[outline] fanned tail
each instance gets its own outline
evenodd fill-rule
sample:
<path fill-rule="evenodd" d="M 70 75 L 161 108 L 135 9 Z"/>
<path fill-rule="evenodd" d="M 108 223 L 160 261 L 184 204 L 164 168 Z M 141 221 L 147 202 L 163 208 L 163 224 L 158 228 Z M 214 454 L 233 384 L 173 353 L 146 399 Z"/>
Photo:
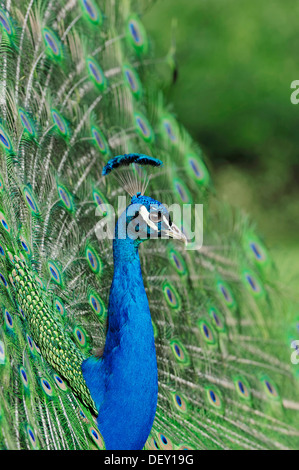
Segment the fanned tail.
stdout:
<path fill-rule="evenodd" d="M 226 207 L 215 191 L 210 173 L 211 164 L 166 104 L 159 88 L 159 66 L 152 54 L 151 44 L 141 20 L 142 2 L 80 0 L 52 1 L 6 1 L 0 8 L 0 109 L 0 302 L 2 313 L 0 332 L 0 447 L 4 449 L 104 449 L 104 443 L 96 426 L 96 411 L 81 372 L 82 361 L 104 347 L 107 318 L 108 295 L 113 272 L 111 239 L 98 237 L 99 221 L 110 215 L 124 192 L 113 178 L 107 179 L 101 174 L 109 159 L 117 155 L 146 155 L 163 161 L 149 181 L 152 196 L 168 204 L 203 204 L 203 245 L 186 250 L 168 242 L 152 243 L 139 251 L 155 334 L 159 376 L 158 408 L 153 428 L 145 449 L 228 449 L 297 448 L 299 443 L 298 413 L 299 401 L 296 371 L 290 360 L 292 341 L 296 339 L 296 311 L 278 287 L 277 273 L 266 247 L 247 217 Z M 184 232 L 191 239 L 192 226 L 183 225 Z M 136 178 L 145 176 L 135 167 Z"/>

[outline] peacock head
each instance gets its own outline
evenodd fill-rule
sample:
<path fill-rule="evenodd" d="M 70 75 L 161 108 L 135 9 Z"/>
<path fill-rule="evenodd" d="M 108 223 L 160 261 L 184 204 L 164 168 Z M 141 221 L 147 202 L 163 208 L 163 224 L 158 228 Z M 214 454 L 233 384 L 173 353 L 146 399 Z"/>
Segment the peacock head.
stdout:
<path fill-rule="evenodd" d="M 184 233 L 173 223 L 167 207 L 160 202 L 148 196 L 142 195 L 139 191 L 137 194 L 132 196 L 131 203 L 127 208 L 125 212 L 126 216 L 126 232 L 128 237 L 135 240 L 137 244 L 138 244 L 146 240 L 159 238 L 168 239 L 175 239 L 187 244 L 187 239 Z"/>
<path fill-rule="evenodd" d="M 167 207 L 160 202 L 148 196 L 146 196 L 139 191 L 131 191 L 127 189 L 131 196 L 131 202 L 119 219 L 116 228 L 115 235 L 116 239 L 131 239 L 137 245 L 146 240 L 162 238 L 171 239 L 175 239 L 187 244 L 187 239 L 184 233 L 173 223 Z M 107 176 L 112 170 L 116 174 L 116 169 L 126 167 L 133 163 L 139 165 L 161 166 L 162 162 L 158 159 L 141 154 L 128 154 L 118 156 L 111 159 L 104 168 L 102 174 Z"/>

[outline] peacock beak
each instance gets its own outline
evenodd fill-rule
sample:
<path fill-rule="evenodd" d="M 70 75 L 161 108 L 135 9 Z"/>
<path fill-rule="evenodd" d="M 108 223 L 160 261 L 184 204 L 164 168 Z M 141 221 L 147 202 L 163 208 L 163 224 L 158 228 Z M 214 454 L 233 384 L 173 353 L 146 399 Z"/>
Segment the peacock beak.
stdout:
<path fill-rule="evenodd" d="M 183 232 L 173 223 L 172 224 L 167 230 L 163 231 L 165 235 L 169 237 L 177 240 L 180 241 L 186 245 L 187 245 L 188 241 L 187 238 Z"/>

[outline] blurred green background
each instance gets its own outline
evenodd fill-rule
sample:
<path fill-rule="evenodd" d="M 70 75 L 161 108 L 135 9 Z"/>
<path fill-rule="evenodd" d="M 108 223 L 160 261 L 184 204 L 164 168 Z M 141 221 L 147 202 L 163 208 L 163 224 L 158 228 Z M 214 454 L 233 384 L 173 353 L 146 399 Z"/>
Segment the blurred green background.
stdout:
<path fill-rule="evenodd" d="M 178 68 L 178 78 L 167 92 L 167 97 L 174 105 L 178 119 L 182 122 L 210 159 L 214 168 L 214 183 L 224 199 L 250 213 L 257 223 L 258 228 L 264 235 L 276 261 L 280 265 L 284 281 L 298 296 L 299 274 L 299 131 L 299 105 L 293 105 L 290 100 L 292 80 L 299 80 L 299 3 L 292 0 L 174 0 L 158 0 L 144 14 L 143 21 L 152 40 L 156 56 L 160 57 L 168 53 L 172 40 L 175 39 Z"/>

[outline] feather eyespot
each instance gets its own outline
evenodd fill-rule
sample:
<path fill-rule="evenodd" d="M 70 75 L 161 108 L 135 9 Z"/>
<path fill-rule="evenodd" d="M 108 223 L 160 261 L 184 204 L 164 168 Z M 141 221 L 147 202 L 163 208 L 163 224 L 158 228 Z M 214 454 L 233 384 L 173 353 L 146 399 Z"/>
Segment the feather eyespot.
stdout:
<path fill-rule="evenodd" d="M 10 233 L 10 227 L 6 219 L 5 215 L 1 212 L 0 213 L 0 221 L 1 225 L 4 229 L 6 232 Z"/>
<path fill-rule="evenodd" d="M 56 129 L 58 130 L 59 134 L 63 136 L 63 137 L 67 137 L 69 132 L 67 123 L 63 116 L 57 111 L 58 110 L 53 109 L 51 111 L 52 118 Z"/>
<path fill-rule="evenodd" d="M 176 137 L 174 133 L 170 123 L 169 122 L 164 120 L 163 124 L 166 132 L 168 135 L 171 141 L 172 140 L 174 142 L 176 141 Z"/>
<path fill-rule="evenodd" d="M 150 435 L 145 445 L 145 450 L 160 450 L 157 442 L 155 438 Z"/>
<path fill-rule="evenodd" d="M 13 30 L 10 19 L 8 17 L 5 12 L 1 9 L 0 10 L 0 23 L 5 31 L 9 36 L 12 36 L 13 32 Z"/>
<path fill-rule="evenodd" d="M 249 257 L 259 268 L 263 268 L 267 266 L 267 264 L 271 264 L 269 256 L 268 256 L 266 248 L 258 237 L 254 232 L 245 232 L 243 242 L 245 250 Z"/>
<path fill-rule="evenodd" d="M 105 313 L 105 306 L 102 300 L 97 294 L 94 293 L 90 293 L 88 299 L 89 303 L 93 310 L 99 317 L 103 317 Z"/>
<path fill-rule="evenodd" d="M 19 110 L 19 116 L 23 127 L 28 134 L 32 137 L 35 135 L 35 130 L 31 120 L 27 114 L 21 107 Z"/>
<path fill-rule="evenodd" d="M 93 199 L 96 205 L 96 215 L 101 216 L 108 216 L 112 213 L 111 208 L 111 207 L 108 202 L 104 195 L 98 190 L 93 190 Z"/>
<path fill-rule="evenodd" d="M 256 275 L 249 271 L 244 271 L 242 277 L 243 281 L 245 284 L 247 288 L 253 296 L 258 297 L 263 293 L 263 289 L 261 284 L 259 280 Z"/>
<path fill-rule="evenodd" d="M 178 179 L 174 179 L 173 185 L 174 183 L 174 189 L 179 196 L 182 202 L 185 203 L 190 203 L 192 200 L 191 195 L 188 189 L 184 183 Z"/>
<path fill-rule="evenodd" d="M 255 257 L 257 261 L 260 261 L 264 259 L 265 257 L 263 251 L 262 253 L 262 248 L 255 242 L 250 242 L 249 245 L 251 250 Z"/>
<path fill-rule="evenodd" d="M 187 403 L 185 399 L 181 394 L 175 393 L 173 395 L 173 401 L 176 408 L 177 409 L 181 412 L 184 413 L 186 413 L 188 408 Z"/>
<path fill-rule="evenodd" d="M 88 422 L 88 419 L 82 410 L 83 409 L 79 409 L 79 413 L 80 417 L 83 421 Z"/>
<path fill-rule="evenodd" d="M 0 143 L 6 152 L 10 153 L 13 152 L 13 148 L 12 143 L 7 133 L 1 125 L 0 126 Z"/>
<path fill-rule="evenodd" d="M 226 283 L 222 281 L 218 281 L 217 284 L 217 289 L 222 299 L 227 306 L 232 307 L 234 306 L 235 302 L 231 291 L 229 287 Z"/>
<path fill-rule="evenodd" d="M 90 250 L 87 254 L 88 262 L 89 260 L 92 269 L 94 269 L 96 264 L 96 261 L 94 255 L 93 257 L 93 252 L 92 254 Z"/>
<path fill-rule="evenodd" d="M 75 327 L 73 333 L 77 343 L 83 348 L 85 348 L 88 344 L 88 339 L 85 331 L 80 327 Z"/>
<path fill-rule="evenodd" d="M 56 296 L 54 303 L 54 305 L 56 309 L 61 315 L 62 316 L 64 316 L 65 312 L 65 308 L 63 302 L 57 297 Z"/>
<path fill-rule="evenodd" d="M 14 326 L 13 323 L 13 318 L 11 314 L 6 310 L 5 310 L 4 314 L 5 318 L 5 323 L 8 329 L 12 330 Z"/>
<path fill-rule="evenodd" d="M 55 382 L 59 389 L 63 391 L 67 391 L 68 389 L 68 388 L 66 384 L 62 378 L 57 374 L 54 374 L 53 377 Z"/>
<path fill-rule="evenodd" d="M 93 59 L 88 57 L 87 62 L 87 66 L 89 75 L 91 79 L 99 89 L 100 91 L 104 91 L 107 87 L 107 78 L 106 78 L 102 69 L 98 63 Z"/>
<path fill-rule="evenodd" d="M 274 395 L 276 392 L 274 388 L 269 381 L 265 380 L 264 382 L 266 390 L 267 390 L 267 393 L 271 394 L 269 395 Z"/>
<path fill-rule="evenodd" d="M 83 4 L 85 8 L 88 13 L 89 16 L 93 21 L 96 15 L 96 13 L 95 13 L 91 3 L 90 0 L 83 0 Z"/>
<path fill-rule="evenodd" d="M 179 309 L 181 306 L 180 296 L 179 295 L 175 288 L 168 282 L 167 282 L 163 284 L 162 289 L 167 303 L 171 308 L 175 309 Z"/>
<path fill-rule="evenodd" d="M 47 44 L 52 50 L 55 55 L 59 54 L 58 53 L 59 49 L 53 40 L 53 38 L 46 32 L 44 35 L 45 40 Z"/>
<path fill-rule="evenodd" d="M 24 367 L 22 367 L 24 366 L 20 367 L 20 375 L 23 385 L 27 388 L 29 384 L 28 376 L 26 371 Z"/>
<path fill-rule="evenodd" d="M 22 111 L 20 114 L 20 118 L 24 128 L 31 134 L 33 133 L 27 117 Z"/>
<path fill-rule="evenodd" d="M 265 392 L 268 397 L 274 400 L 279 400 L 280 398 L 280 396 L 277 388 L 274 382 L 267 376 L 262 376 L 261 378 L 261 382 L 263 386 L 263 388 Z"/>
<path fill-rule="evenodd" d="M 239 376 L 234 379 L 234 381 L 235 387 L 238 395 L 243 399 L 249 400 L 251 397 L 250 388 L 249 384 L 245 378 Z"/>
<path fill-rule="evenodd" d="M 39 213 L 39 211 L 37 203 L 33 194 L 29 188 L 25 188 L 23 192 L 25 201 L 28 207 L 33 215 L 38 215 Z"/>
<path fill-rule="evenodd" d="M 19 240 L 22 250 L 24 250 L 29 256 L 31 253 L 31 251 L 29 246 L 27 242 L 23 236 L 21 236 Z"/>
<path fill-rule="evenodd" d="M 80 0 L 83 10 L 87 19 L 91 21 L 94 24 L 101 24 L 102 22 L 102 15 L 100 10 L 97 6 L 93 0 Z"/>
<path fill-rule="evenodd" d="M 28 252 L 29 251 L 28 247 L 24 241 L 22 241 L 21 244 L 25 251 Z"/>
<path fill-rule="evenodd" d="M 215 311 L 214 310 L 212 314 L 216 325 L 219 326 L 220 322 L 219 318 Z"/>
<path fill-rule="evenodd" d="M 48 269 L 52 280 L 57 284 L 61 286 L 63 285 L 63 281 L 62 274 L 56 263 L 53 261 L 49 261 L 48 264 Z"/>
<path fill-rule="evenodd" d="M 159 433 L 158 436 L 159 441 L 160 445 L 163 450 L 172 450 L 173 448 L 173 446 L 171 440 L 162 433 Z"/>
<path fill-rule="evenodd" d="M 185 365 L 188 365 L 190 361 L 189 358 L 188 354 L 185 347 L 183 345 L 179 340 L 175 339 L 170 342 L 170 345 L 173 353 L 177 361 L 178 362 Z"/>
<path fill-rule="evenodd" d="M 51 385 L 47 379 L 45 378 L 41 378 L 40 382 L 43 390 L 48 397 L 52 397 L 53 395 L 53 390 Z"/>
<path fill-rule="evenodd" d="M 29 438 L 30 443 L 34 449 L 36 449 L 38 445 L 36 437 L 34 432 L 31 426 L 27 425 L 26 427 L 26 431 L 27 435 Z"/>
<path fill-rule="evenodd" d="M 128 65 L 124 65 L 123 70 L 123 71 L 125 82 L 128 86 L 130 90 L 135 98 L 139 99 L 142 93 L 142 89 L 140 80 L 138 75 L 135 69 Z"/>
<path fill-rule="evenodd" d="M 246 277 L 246 279 L 252 290 L 257 291 L 258 289 L 258 287 L 253 277 L 249 274 L 247 274 Z"/>
<path fill-rule="evenodd" d="M 29 205 L 32 209 L 34 212 L 36 209 L 36 208 L 32 200 L 29 196 L 26 196 L 26 199 Z"/>
<path fill-rule="evenodd" d="M 138 26 L 134 20 L 131 20 L 129 23 L 129 29 L 132 37 L 136 44 L 139 44 L 141 41 L 141 35 L 140 35 L 138 30 Z"/>
<path fill-rule="evenodd" d="M 204 340 L 209 344 L 215 344 L 216 340 L 211 325 L 205 320 L 200 320 L 198 324 L 200 331 Z"/>
<path fill-rule="evenodd" d="M 200 180 L 201 178 L 202 180 L 202 174 L 201 169 L 200 169 L 198 164 L 193 158 L 189 158 L 189 164 L 196 178 Z"/>
<path fill-rule="evenodd" d="M 172 264 L 175 269 L 180 275 L 184 275 L 186 272 L 187 268 L 184 260 L 180 254 L 174 250 L 172 248 L 169 252 L 169 256 L 171 264 Z"/>
<path fill-rule="evenodd" d="M 133 93 L 136 93 L 137 87 L 136 81 L 135 78 L 132 73 L 131 70 L 126 69 L 125 72 L 125 76 L 130 87 Z"/>
<path fill-rule="evenodd" d="M 178 141 L 178 126 L 175 120 L 172 116 L 168 116 L 166 117 L 162 117 L 161 122 L 161 126 L 164 137 L 173 144 L 176 144 Z"/>
<path fill-rule="evenodd" d="M 101 130 L 93 126 L 91 130 L 93 139 L 94 139 L 95 143 L 100 151 L 103 155 L 107 155 L 109 152 L 109 148 L 108 143 L 104 135 Z"/>
<path fill-rule="evenodd" d="M 224 319 L 222 314 L 214 307 L 210 307 L 209 310 L 209 314 L 213 322 L 213 324 L 217 331 L 221 331 L 221 332 L 225 331 L 226 328 Z"/>
<path fill-rule="evenodd" d="M 8 138 L 7 140 L 6 138 L 3 131 L 2 132 L 0 135 L 0 138 L 1 142 L 5 148 L 8 148 L 9 146 Z"/>
<path fill-rule="evenodd" d="M 210 387 L 207 387 L 206 390 L 207 397 L 208 401 L 214 408 L 221 409 L 223 406 L 222 399 L 220 394 L 219 391 L 214 388 Z"/>
<path fill-rule="evenodd" d="M 4 286 L 5 287 L 7 288 L 8 285 L 6 280 L 3 274 L 1 272 L 0 274 L 0 279 L 2 283 Z"/>
<path fill-rule="evenodd" d="M 227 302 L 230 302 L 231 301 L 230 294 L 225 286 L 220 285 L 220 290 L 224 297 Z"/>
<path fill-rule="evenodd" d="M 135 124 L 137 133 L 147 142 L 152 142 L 154 139 L 154 133 L 148 121 L 144 116 L 139 113 L 134 113 Z"/>
<path fill-rule="evenodd" d="M 96 444 L 100 449 L 103 449 L 104 447 L 104 443 L 102 438 L 99 432 L 95 427 L 91 426 L 89 428 L 89 433 L 91 437 Z"/>
<path fill-rule="evenodd" d="M 26 337 L 27 343 L 31 352 L 35 351 L 34 350 L 34 345 L 32 340 L 30 336 L 27 333 Z"/>
<path fill-rule="evenodd" d="M 62 46 L 60 40 L 57 35 L 53 31 L 48 28 L 43 28 L 42 33 L 45 45 L 46 45 L 46 50 L 49 56 L 56 60 L 56 61 L 62 58 Z"/>
<path fill-rule="evenodd" d="M 129 41 L 132 45 L 137 53 L 145 53 L 147 50 L 147 41 L 146 32 L 143 25 L 140 21 L 136 15 L 132 15 L 128 18 L 127 27 L 127 36 Z"/>
<path fill-rule="evenodd" d="M 70 193 L 65 187 L 61 185 L 57 185 L 58 194 L 60 199 L 64 206 L 68 211 L 72 211 L 74 208 L 74 207 L 71 194 Z"/>
<path fill-rule="evenodd" d="M 201 159 L 196 156 L 198 155 L 188 153 L 186 156 L 185 165 L 185 167 L 187 172 L 198 184 L 206 186 L 208 184 L 209 180 L 209 173 L 205 165 Z"/>
<path fill-rule="evenodd" d="M 155 447 L 155 448 L 159 450 L 160 449 L 156 440 L 154 439 L 153 443 Z"/>
<path fill-rule="evenodd" d="M 102 268 L 102 264 L 100 258 L 92 247 L 86 247 L 85 254 L 88 264 L 90 268 L 93 272 L 97 274 L 101 272 Z"/>

